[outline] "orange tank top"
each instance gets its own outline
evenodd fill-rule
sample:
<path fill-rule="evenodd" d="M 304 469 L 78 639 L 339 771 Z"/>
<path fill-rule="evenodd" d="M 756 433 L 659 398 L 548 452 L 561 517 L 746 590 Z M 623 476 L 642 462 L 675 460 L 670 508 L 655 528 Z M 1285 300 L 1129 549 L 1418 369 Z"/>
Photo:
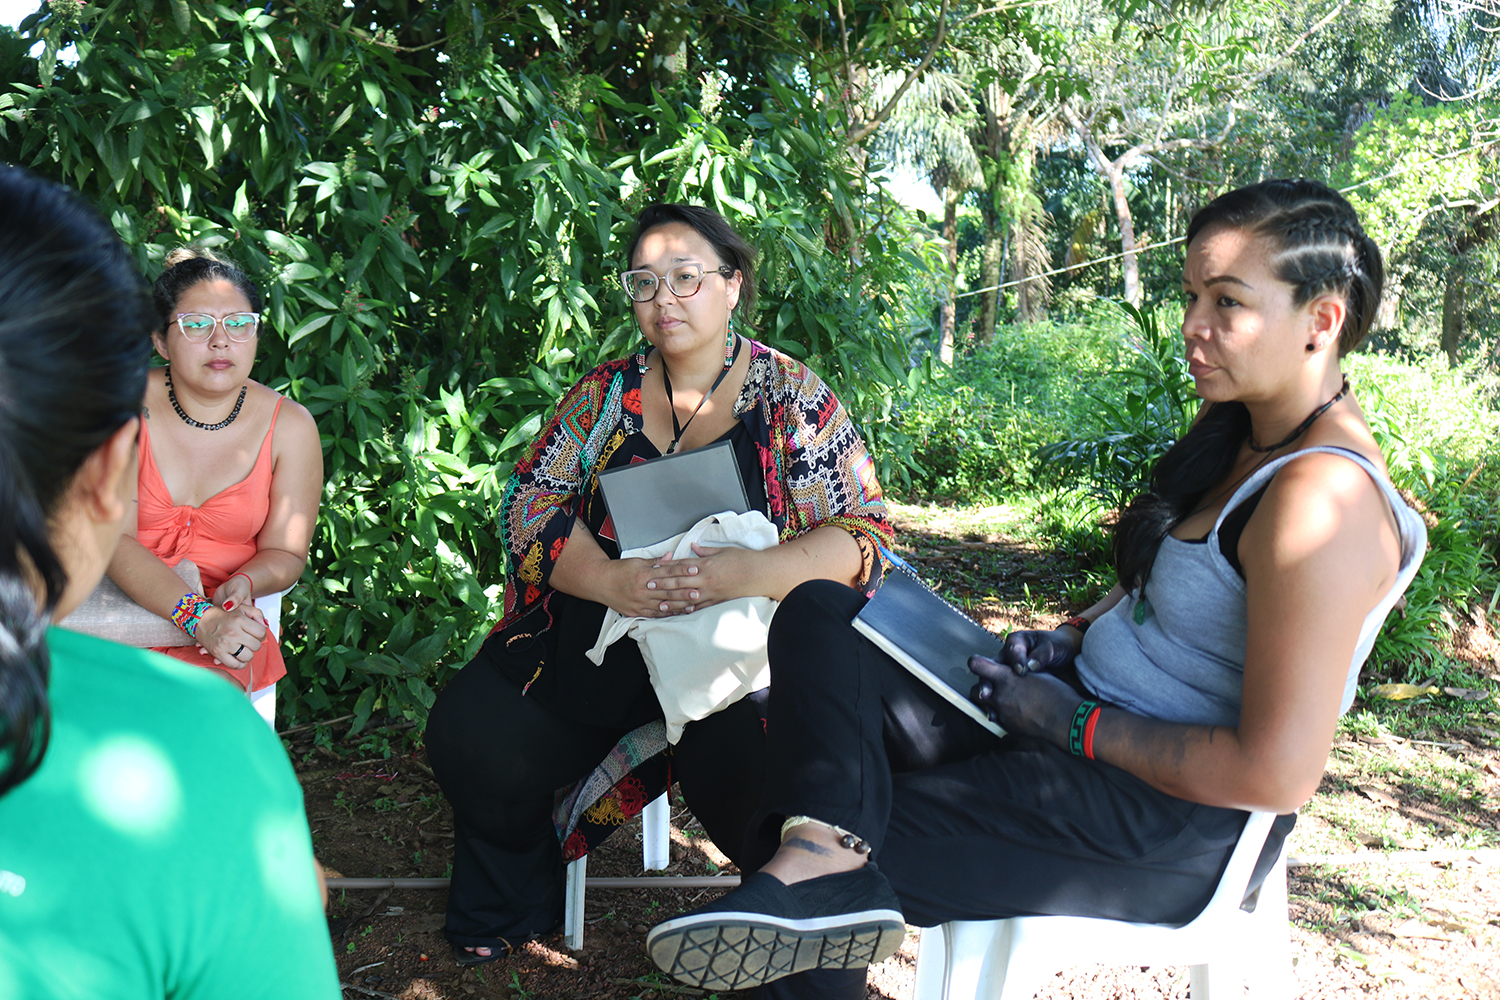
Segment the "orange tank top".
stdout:
<path fill-rule="evenodd" d="M 272 421 L 249 476 L 212 496 L 198 506 L 176 505 L 161 476 L 150 446 L 149 421 L 140 421 L 137 540 L 171 567 L 186 557 L 199 567 L 206 596 L 212 598 L 216 590 L 258 551 L 257 538 L 269 514 L 272 476 L 272 441 L 283 397 L 277 400 Z M 213 659 L 192 645 L 158 650 L 190 664 L 211 668 L 245 689 L 258 690 L 285 676 L 285 665 L 275 635 L 271 635 L 245 668 L 230 670 L 215 665 Z"/>

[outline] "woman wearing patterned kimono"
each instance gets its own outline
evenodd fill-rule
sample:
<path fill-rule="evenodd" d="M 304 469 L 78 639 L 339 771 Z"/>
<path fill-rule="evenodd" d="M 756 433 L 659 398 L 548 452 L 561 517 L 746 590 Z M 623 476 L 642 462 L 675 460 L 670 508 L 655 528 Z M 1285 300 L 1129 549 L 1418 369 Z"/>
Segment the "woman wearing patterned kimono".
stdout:
<path fill-rule="evenodd" d="M 780 598 L 803 581 L 828 578 L 868 594 L 881 574 L 879 548 L 892 540 L 873 466 L 858 432 L 829 388 L 801 363 L 735 332 L 733 319 L 755 304 L 754 252 L 716 213 L 694 206 L 656 204 L 640 213 L 623 280 L 645 342 L 634 356 L 597 366 L 567 393 L 509 482 L 501 511 L 507 567 L 504 616 L 481 650 L 441 694 L 430 715 L 426 738 L 430 762 L 455 811 L 455 855 L 446 931 L 459 964 L 478 964 L 559 927 L 563 912 L 563 852 L 551 819 L 556 791 L 583 779 L 625 735 L 662 715 L 637 644 L 617 641 L 598 667 L 585 659 L 610 608 L 628 616 L 665 617 L 745 596 Z M 701 549 L 685 560 L 622 559 L 596 481 L 599 471 L 724 440 L 731 442 L 751 506 L 777 526 L 780 544 L 769 550 Z M 689 724 L 671 753 L 671 773 L 709 835 L 731 858 L 737 856 L 765 774 L 761 691 L 708 718 Z M 632 812 L 644 803 L 644 789 L 623 796 Z"/>

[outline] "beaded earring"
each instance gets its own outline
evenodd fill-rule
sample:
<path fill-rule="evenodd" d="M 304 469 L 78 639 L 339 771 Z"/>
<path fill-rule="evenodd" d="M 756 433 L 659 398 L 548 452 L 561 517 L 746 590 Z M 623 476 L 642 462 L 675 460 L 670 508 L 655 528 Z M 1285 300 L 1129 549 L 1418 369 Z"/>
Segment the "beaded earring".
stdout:
<path fill-rule="evenodd" d="M 736 340 L 736 336 L 733 325 L 733 316 L 731 312 L 728 318 L 724 366 L 726 369 L 732 367 L 734 361 L 735 353 L 734 349 Z"/>

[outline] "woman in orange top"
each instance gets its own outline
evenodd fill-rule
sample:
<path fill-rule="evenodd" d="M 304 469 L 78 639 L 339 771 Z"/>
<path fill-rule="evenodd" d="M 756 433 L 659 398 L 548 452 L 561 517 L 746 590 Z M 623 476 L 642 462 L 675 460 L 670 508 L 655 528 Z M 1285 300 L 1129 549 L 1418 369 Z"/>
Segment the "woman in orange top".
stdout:
<path fill-rule="evenodd" d="M 241 270 L 202 251 L 183 249 L 172 252 L 153 292 L 161 326 L 152 337 L 157 351 L 169 364 L 150 372 L 141 421 L 137 503 L 127 515 L 125 534 L 109 568 L 109 576 L 138 604 L 175 622 L 198 643 L 160 651 L 221 673 L 270 708 L 268 694 L 286 669 L 277 643 L 252 599 L 287 589 L 302 575 L 313 533 L 323 480 L 322 451 L 316 426 L 307 409 L 248 377 L 258 344 L 260 295 Z M 186 557 L 200 568 L 204 594 L 190 593 L 171 568 Z"/>

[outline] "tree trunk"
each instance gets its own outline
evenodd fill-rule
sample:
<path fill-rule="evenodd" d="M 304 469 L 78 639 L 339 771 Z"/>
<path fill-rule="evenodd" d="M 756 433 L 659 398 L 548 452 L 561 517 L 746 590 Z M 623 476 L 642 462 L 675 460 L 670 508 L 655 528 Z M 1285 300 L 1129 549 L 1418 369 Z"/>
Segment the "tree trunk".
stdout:
<path fill-rule="evenodd" d="M 1448 272 L 1443 301 L 1441 347 L 1449 359 L 1450 367 L 1456 368 L 1459 364 L 1458 351 L 1463 338 L 1465 319 L 1465 276 L 1462 258 Z"/>
<path fill-rule="evenodd" d="M 1126 194 L 1123 168 L 1117 164 L 1111 163 L 1107 172 L 1121 235 L 1122 254 L 1122 268 L 1125 298 L 1130 305 L 1139 308 L 1142 301 L 1133 221 Z"/>
<path fill-rule="evenodd" d="M 992 226 L 987 233 L 982 260 L 982 287 L 992 289 L 981 294 L 979 326 L 976 335 L 976 343 L 981 346 L 992 342 L 996 325 L 1001 291 L 994 287 L 1002 283 L 1002 263 L 1006 241 L 1003 233 L 998 226 Z"/>
<path fill-rule="evenodd" d="M 1062 112 L 1083 143 L 1090 157 L 1104 176 L 1109 185 L 1121 234 L 1122 254 L 1125 300 L 1137 308 L 1142 304 L 1133 221 L 1126 196 L 1124 172 L 1125 161 L 1134 151 L 1112 162 L 1105 155 L 1090 127 L 1081 120 L 1066 102 L 1062 107 Z"/>
<path fill-rule="evenodd" d="M 958 264 L 957 239 L 957 206 L 960 192 L 956 187 L 944 187 L 944 218 L 942 235 L 945 243 L 948 268 L 948 294 L 942 306 L 940 325 L 940 360 L 945 364 L 951 365 L 954 359 L 954 352 L 956 316 L 956 301 L 954 297 L 956 291 Z"/>

